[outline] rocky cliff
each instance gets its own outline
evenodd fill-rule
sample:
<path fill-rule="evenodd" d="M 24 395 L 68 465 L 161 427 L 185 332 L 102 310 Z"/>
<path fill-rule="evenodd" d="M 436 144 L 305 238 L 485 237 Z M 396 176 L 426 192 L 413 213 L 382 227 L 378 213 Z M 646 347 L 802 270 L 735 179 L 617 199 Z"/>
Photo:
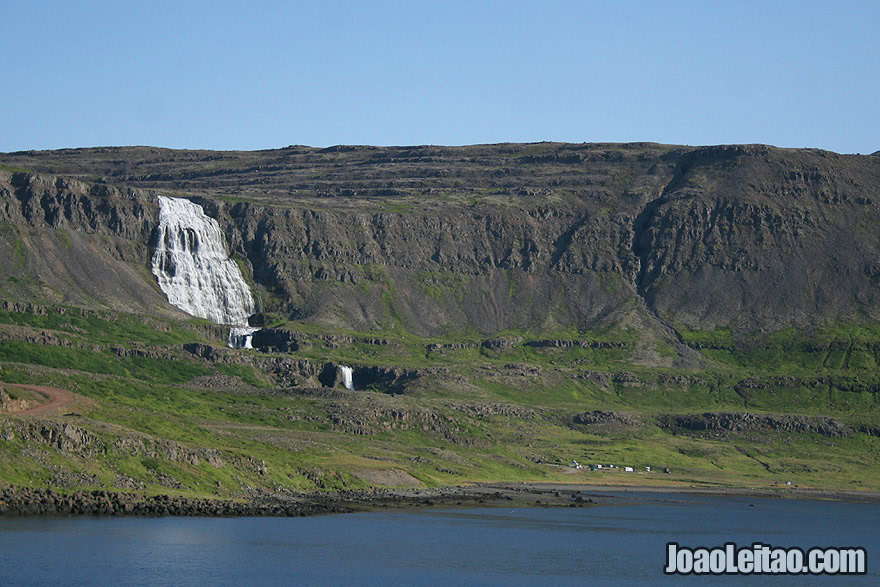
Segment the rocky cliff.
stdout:
<path fill-rule="evenodd" d="M 632 324 L 633 315 L 649 316 L 659 327 L 773 329 L 845 320 L 880 322 L 880 158 L 761 146 L 679 147 L 649 144 L 605 145 L 538 144 L 461 147 L 338 147 L 327 149 L 302 147 L 243 153 L 124 148 L 0 154 L 0 210 L 5 296 L 170 311 L 148 274 L 149 247 L 157 219 L 156 194 L 190 197 L 220 221 L 232 252 L 249 270 L 263 307 L 294 318 L 359 329 L 400 329 L 428 335 L 474 329 L 484 334 L 515 328 L 546 330 Z"/>
<path fill-rule="evenodd" d="M 178 313 L 169 308 L 162 294 L 150 278 L 149 267 L 150 238 L 158 215 L 155 195 L 147 191 L 43 174 L 0 171 L 0 275 L 0 291 L 5 299 L 166 313 Z"/>

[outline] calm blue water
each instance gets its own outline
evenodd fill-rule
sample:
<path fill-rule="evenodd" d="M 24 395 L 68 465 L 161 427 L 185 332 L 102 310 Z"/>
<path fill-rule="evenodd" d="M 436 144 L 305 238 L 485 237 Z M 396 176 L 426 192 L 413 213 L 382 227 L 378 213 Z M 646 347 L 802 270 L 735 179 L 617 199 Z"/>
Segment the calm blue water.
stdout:
<path fill-rule="evenodd" d="M 743 546 L 758 541 L 776 546 L 863 546 L 868 549 L 868 577 L 677 577 L 678 581 L 799 584 L 831 582 L 880 584 L 880 506 L 873 504 L 662 494 L 626 494 L 625 498 L 601 497 L 627 505 L 578 509 L 510 508 L 453 509 L 338 515 L 304 518 L 110 518 L 0 519 L 0 585 L 95 584 L 239 585 L 372 583 L 441 584 L 640 584 L 664 582 L 665 542 L 672 540 L 688 546 L 715 546 L 731 540 Z"/>

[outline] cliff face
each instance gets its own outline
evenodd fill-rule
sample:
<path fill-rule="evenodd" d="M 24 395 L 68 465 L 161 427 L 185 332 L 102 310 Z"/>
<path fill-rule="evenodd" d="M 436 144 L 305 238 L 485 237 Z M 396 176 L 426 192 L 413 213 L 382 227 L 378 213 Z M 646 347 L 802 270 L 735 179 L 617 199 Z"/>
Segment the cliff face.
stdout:
<path fill-rule="evenodd" d="M 473 329 L 487 334 L 510 328 L 594 328 L 617 323 L 641 308 L 664 323 L 698 329 L 720 326 L 765 330 L 837 320 L 880 320 L 880 214 L 880 158 L 867 156 L 845 156 L 814 150 L 785 150 L 762 146 L 680 148 L 651 145 L 540 145 L 460 147 L 289 149 L 246 153 L 221 153 L 134 149 L 94 149 L 0 155 L 2 162 L 76 180 L 21 173 L 0 175 L 0 218 L 4 224 L 4 275 L 27 275 L 38 282 L 16 290 L 7 283 L 6 296 L 20 298 L 64 290 L 65 274 L 76 284 L 71 301 L 158 308 L 164 305 L 148 271 L 149 247 L 157 217 L 155 194 L 183 190 L 221 223 L 232 251 L 250 268 L 264 306 L 294 317 L 354 328 L 403 328 L 421 335 Z M 119 188 L 93 182 L 96 175 Z M 48 269 L 34 269 L 38 258 Z"/>
<path fill-rule="evenodd" d="M 328 321 L 362 327 L 404 327 L 415 332 L 437 334 L 446 329 L 462 331 L 472 328 L 488 333 L 512 327 L 564 327 L 571 324 L 596 324 L 602 316 L 624 304 L 634 294 L 628 283 L 635 269 L 631 248 L 632 234 L 624 216 L 590 217 L 577 211 L 547 209 L 482 211 L 452 210 L 441 214 L 346 212 L 271 209 L 240 205 L 218 207 L 219 216 L 229 218 L 230 241 L 252 261 L 254 280 L 269 287 L 284 302 L 283 309 L 303 318 L 317 316 Z"/>
<path fill-rule="evenodd" d="M 3 277 L 0 291 L 5 299 L 58 303 L 177 314 L 169 310 L 162 294 L 149 278 L 150 237 L 157 218 L 156 198 L 143 190 L 113 187 L 55 176 L 0 172 L 0 273 Z"/>
<path fill-rule="evenodd" d="M 669 321 L 695 328 L 710 328 L 716 325 L 768 328 L 819 323 L 828 320 L 863 319 L 878 320 L 880 307 L 877 272 L 880 189 L 880 167 L 872 157 L 842 156 L 819 151 L 774 149 L 762 147 L 703 148 L 682 157 L 677 173 L 660 198 L 648 205 L 640 220 L 635 245 L 641 267 L 637 283 L 647 302 Z"/>

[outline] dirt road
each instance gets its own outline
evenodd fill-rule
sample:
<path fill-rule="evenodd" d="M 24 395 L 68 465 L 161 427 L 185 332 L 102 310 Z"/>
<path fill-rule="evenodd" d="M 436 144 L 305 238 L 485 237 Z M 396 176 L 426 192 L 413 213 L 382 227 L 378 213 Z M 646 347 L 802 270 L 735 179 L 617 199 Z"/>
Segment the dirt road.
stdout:
<path fill-rule="evenodd" d="M 15 415 L 32 415 L 44 413 L 51 410 L 69 405 L 76 399 L 75 395 L 70 391 L 42 386 L 0 383 L 2 385 L 11 391 L 18 389 L 27 390 L 38 394 L 48 399 L 47 403 L 38 405 L 18 412 L 14 412 Z"/>

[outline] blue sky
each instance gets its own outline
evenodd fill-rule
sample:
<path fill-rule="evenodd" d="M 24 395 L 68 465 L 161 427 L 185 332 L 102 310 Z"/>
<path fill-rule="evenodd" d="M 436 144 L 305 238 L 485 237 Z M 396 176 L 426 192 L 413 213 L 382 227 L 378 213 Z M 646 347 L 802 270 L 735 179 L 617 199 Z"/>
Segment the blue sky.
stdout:
<path fill-rule="evenodd" d="M 880 149 L 880 2 L 711 2 L 551 2 L 412 1 L 396 2 L 38 2 L 0 0 L 0 151 L 106 145 L 153 145 L 179 148 L 254 149 L 300 144 L 323 146 L 338 144 L 467 144 L 512 141 L 652 141 L 683 144 L 758 143 L 869 153 Z"/>

